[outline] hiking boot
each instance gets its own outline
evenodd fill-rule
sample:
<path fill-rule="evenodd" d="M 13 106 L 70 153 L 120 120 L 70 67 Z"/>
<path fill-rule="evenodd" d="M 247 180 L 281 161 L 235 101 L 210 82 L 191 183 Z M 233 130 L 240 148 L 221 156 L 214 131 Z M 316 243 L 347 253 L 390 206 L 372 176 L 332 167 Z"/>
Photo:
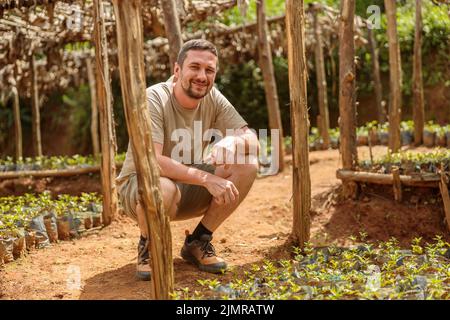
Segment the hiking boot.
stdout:
<path fill-rule="evenodd" d="M 181 254 L 182 258 L 196 265 L 200 270 L 212 273 L 220 273 L 226 270 L 227 265 L 223 259 L 216 256 L 215 250 L 212 244 L 211 245 L 212 236 L 205 234 L 201 236 L 200 240 L 195 239 L 189 242 L 189 233 L 187 232 L 185 242 L 181 250 Z"/>
<path fill-rule="evenodd" d="M 148 249 L 149 241 L 145 238 L 141 236 L 138 246 L 138 254 L 137 261 L 136 276 L 139 280 L 148 281 L 152 280 L 151 279 L 150 257 Z"/>

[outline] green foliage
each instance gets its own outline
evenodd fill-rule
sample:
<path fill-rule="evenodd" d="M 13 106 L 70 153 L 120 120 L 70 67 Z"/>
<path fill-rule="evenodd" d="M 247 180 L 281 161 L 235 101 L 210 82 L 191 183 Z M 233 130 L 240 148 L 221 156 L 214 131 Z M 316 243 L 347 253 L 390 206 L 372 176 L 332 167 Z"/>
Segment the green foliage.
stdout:
<path fill-rule="evenodd" d="M 436 236 L 434 243 L 425 243 L 419 238 L 412 241 L 410 250 L 400 250 L 397 240 L 391 239 L 386 242 L 381 242 L 377 245 L 362 242 L 357 246 L 342 248 L 334 245 L 322 248 L 314 248 L 309 244 L 303 251 L 298 248 L 293 248 L 295 258 L 275 261 L 265 260 L 240 273 L 232 271 L 232 281 L 223 284 L 217 279 L 198 280 L 204 290 L 191 293 L 188 288 L 177 290 L 173 295 L 173 299 L 214 299 L 235 300 L 286 299 L 303 300 L 370 299 L 376 300 L 409 299 L 417 300 L 430 299 L 450 299 L 450 284 L 449 261 L 450 244 L 444 241 L 441 236 Z M 360 238 L 363 242 L 366 234 L 360 234 Z"/>
<path fill-rule="evenodd" d="M 50 156 L 30 157 L 20 158 L 15 160 L 11 157 L 7 157 L 3 159 L 0 159 L 0 171 L 13 171 L 36 170 L 68 169 L 80 167 L 82 168 L 100 165 L 100 159 L 91 155 L 85 156 L 76 154 L 72 156 Z M 116 163 L 123 163 L 125 159 L 126 153 L 120 153 L 115 156 Z"/>
<path fill-rule="evenodd" d="M 236 6 L 227 11 L 224 15 L 221 22 L 229 26 L 241 25 L 245 23 L 252 22 L 256 21 L 256 0 L 250 0 L 249 6 L 247 12 L 245 16 L 242 15 L 238 7 Z M 265 2 L 266 16 L 268 17 L 280 15 L 284 13 L 285 7 L 285 0 L 266 0 Z"/>
<path fill-rule="evenodd" d="M 0 197 L 0 237 L 5 236 L 14 236 L 21 229 L 27 229 L 29 224 L 33 218 L 39 215 L 53 212 L 58 216 L 63 216 L 69 213 L 76 215 L 82 216 L 83 212 L 94 211 L 98 214 L 102 211 L 101 201 L 101 196 L 95 193 L 84 193 L 80 196 L 63 195 L 59 195 L 57 199 L 52 199 L 49 192 L 45 192 L 37 195 L 31 194 L 27 194 L 20 196 L 16 196 Z"/>
<path fill-rule="evenodd" d="M 394 166 L 398 166 L 401 174 L 406 174 L 408 175 L 420 173 L 433 173 L 437 174 L 439 170 L 450 171 L 450 150 L 443 148 L 437 148 L 430 152 L 402 151 L 395 153 L 388 152 L 388 154 L 380 158 L 375 160 L 373 164 L 366 160 L 364 161 L 360 161 L 359 165 L 362 170 L 367 171 L 381 173 L 391 173 L 392 167 Z"/>

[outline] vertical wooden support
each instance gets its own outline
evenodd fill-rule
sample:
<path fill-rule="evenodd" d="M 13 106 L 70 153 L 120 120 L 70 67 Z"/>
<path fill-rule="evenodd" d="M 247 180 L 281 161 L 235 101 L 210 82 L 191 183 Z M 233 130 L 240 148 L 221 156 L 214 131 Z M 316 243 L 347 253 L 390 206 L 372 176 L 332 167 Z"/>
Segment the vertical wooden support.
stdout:
<path fill-rule="evenodd" d="M 393 187 L 394 197 L 395 201 L 400 202 L 402 202 L 402 186 L 400 178 L 400 172 L 398 167 L 396 166 L 395 165 L 392 169 L 393 179 Z"/>
<path fill-rule="evenodd" d="M 441 171 L 440 175 L 441 179 L 439 185 L 444 205 L 444 208 L 446 220 L 449 231 L 450 231 L 450 198 L 448 188 L 448 179 L 445 173 Z"/>
<path fill-rule="evenodd" d="M 293 152 L 293 239 L 302 249 L 305 242 L 309 241 L 310 233 L 311 182 L 309 168 L 309 153 L 308 142 L 309 124 L 307 102 L 307 68 L 305 54 L 305 25 L 304 0 L 288 0 L 286 3 L 286 23 L 288 50 L 289 80 L 291 117 L 291 125 Z"/>
<path fill-rule="evenodd" d="M 393 152 L 397 152 L 401 148 L 400 128 L 402 101 L 402 73 L 401 66 L 400 47 L 398 41 L 396 15 L 396 0 L 385 0 L 386 13 L 387 17 L 387 26 L 389 50 L 390 87 L 389 116 L 389 147 Z"/>
<path fill-rule="evenodd" d="M 161 0 L 161 4 L 162 4 L 166 36 L 169 42 L 169 47 L 170 69 L 173 74 L 174 65 L 177 60 L 178 54 L 183 43 L 179 18 L 176 5 L 174 0 Z"/>
<path fill-rule="evenodd" d="M 278 150 L 278 164 L 279 172 L 284 171 L 284 155 L 285 155 L 283 139 L 283 131 L 279 106 L 279 102 L 272 58 L 272 53 L 270 43 L 270 37 L 265 12 L 265 0 L 257 0 L 257 17 L 258 39 L 259 64 L 263 75 L 266 101 L 268 110 L 269 124 L 270 129 L 274 129 L 279 130 Z M 272 141 L 272 145 L 275 146 Z"/>
<path fill-rule="evenodd" d="M 354 170 L 357 163 L 356 127 L 355 84 L 355 67 L 354 58 L 355 54 L 354 33 L 355 0 L 341 0 L 341 9 L 339 31 L 339 109 L 340 117 L 339 122 L 341 142 L 340 143 L 340 150 L 342 157 L 343 169 Z M 343 184 L 343 194 L 345 198 L 353 197 L 356 187 L 353 183 L 344 181 Z"/>
<path fill-rule="evenodd" d="M 20 115 L 20 111 L 19 96 L 18 92 L 17 87 L 13 86 L 11 90 L 12 91 L 13 101 L 14 126 L 15 137 L 15 154 L 16 160 L 23 157 L 23 152 L 22 145 L 23 147 L 22 133 L 22 129 Z"/>
<path fill-rule="evenodd" d="M 378 115 L 378 120 L 380 124 L 385 123 L 387 118 L 385 109 L 383 104 L 382 95 L 382 86 L 380 73 L 379 62 L 379 52 L 377 44 L 372 28 L 368 25 L 368 40 L 371 53 L 374 85 L 374 90 L 375 96 Z"/>
<path fill-rule="evenodd" d="M 102 191 L 103 195 L 103 211 L 102 216 L 104 225 L 109 225 L 116 215 L 118 208 L 118 200 L 115 180 L 116 176 L 115 158 L 116 146 L 115 136 L 113 122 L 112 98 L 109 69 L 106 34 L 103 13 L 103 5 L 101 0 L 94 0 L 94 31 L 95 45 L 96 77 L 96 90 L 99 109 L 100 121 L 100 132 L 102 161 L 101 162 Z"/>
<path fill-rule="evenodd" d="M 87 70 L 91 101 L 91 124 L 90 129 L 91 133 L 91 137 L 93 148 L 93 154 L 97 157 L 100 153 L 99 141 L 98 130 L 98 110 L 97 105 L 96 88 L 96 84 L 94 70 L 90 56 L 86 60 L 86 66 Z"/>
<path fill-rule="evenodd" d="M 143 50 L 143 37 L 141 7 L 141 0 L 113 0 L 117 29 L 118 54 L 121 86 L 127 126 L 133 152 L 138 181 L 140 198 L 145 211 L 148 231 L 150 236 L 152 262 L 152 293 L 155 299 L 169 299 L 173 288 L 173 270 L 171 236 L 169 218 L 165 215 L 160 187 L 160 178 L 158 166 L 153 146 L 151 131 L 151 121 L 146 98 L 146 89 Z"/>
<path fill-rule="evenodd" d="M 317 82 L 318 94 L 318 101 L 320 117 L 320 126 L 318 123 L 320 134 L 323 140 L 323 145 L 324 149 L 328 149 L 330 144 L 329 127 L 329 116 L 327 92 L 327 84 L 326 79 L 324 58 L 323 49 L 322 32 L 320 23 L 318 15 L 321 8 L 319 3 L 315 3 L 313 7 L 314 28 L 315 42 L 315 65 Z"/>
<path fill-rule="evenodd" d="M 416 0 L 416 8 L 415 31 L 414 51 L 413 62 L 413 87 L 414 105 L 413 109 L 414 129 L 414 143 L 418 145 L 422 144 L 423 138 L 423 133 L 425 118 L 423 85 L 422 68 L 422 48 L 421 50 L 422 42 L 422 0 Z"/>
<path fill-rule="evenodd" d="M 39 96 L 37 80 L 37 71 L 34 54 L 33 53 L 30 57 L 31 84 L 32 104 L 32 137 L 34 152 L 34 156 L 43 156 L 42 149 L 41 137 L 40 118 L 40 113 Z"/>

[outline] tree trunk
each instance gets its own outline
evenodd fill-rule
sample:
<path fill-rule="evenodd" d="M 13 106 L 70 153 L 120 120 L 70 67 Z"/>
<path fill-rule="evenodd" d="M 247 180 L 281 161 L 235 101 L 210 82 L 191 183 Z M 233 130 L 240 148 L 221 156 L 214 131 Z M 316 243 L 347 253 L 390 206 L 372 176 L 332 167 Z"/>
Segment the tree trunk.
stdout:
<path fill-rule="evenodd" d="M 378 114 L 378 120 L 380 124 L 385 123 L 386 121 L 386 113 L 385 109 L 383 105 L 382 94 L 382 86 L 380 72 L 379 63 L 379 59 L 377 43 L 372 29 L 368 26 L 368 36 L 370 51 L 371 51 L 372 61 L 373 76 L 374 84 L 374 90 L 377 108 Z"/>
<path fill-rule="evenodd" d="M 309 168 L 309 151 L 308 142 L 309 124 L 307 102 L 307 67 L 305 55 L 305 25 L 304 0 L 288 0 L 286 3 L 286 22 L 288 54 L 291 121 L 291 125 L 293 152 L 293 237 L 295 242 L 303 249 L 305 242 L 309 241 L 310 233 L 311 182 Z"/>
<path fill-rule="evenodd" d="M 340 151 L 342 155 L 342 160 L 343 168 L 352 170 L 356 168 L 357 160 L 356 127 L 356 110 L 355 101 L 356 97 L 355 84 L 355 77 L 356 79 L 354 58 L 355 54 L 354 33 L 355 0 L 341 0 L 341 9 L 339 31 L 339 107 L 340 118 L 339 121 L 341 144 L 340 142 Z M 355 193 L 358 188 L 354 182 L 343 181 L 343 194 L 345 198 L 354 197 Z"/>
<path fill-rule="evenodd" d="M 22 145 L 23 147 L 22 132 L 22 128 L 21 124 L 20 111 L 19 96 L 18 92 L 17 87 L 12 87 L 13 103 L 14 124 L 15 140 L 15 149 L 16 153 L 15 154 L 16 160 L 23 157 L 23 152 Z"/>
<path fill-rule="evenodd" d="M 95 90 L 96 84 L 95 77 L 91 59 L 90 57 L 86 59 L 86 65 L 87 69 L 89 86 L 90 90 L 91 104 L 91 124 L 90 129 L 93 148 L 93 152 L 94 156 L 98 156 L 100 153 L 99 141 L 98 132 L 98 112 L 96 94 L 96 88 Z"/>
<path fill-rule="evenodd" d="M 320 23 L 318 15 L 320 9 L 320 5 L 315 4 L 313 9 L 314 23 L 314 31 L 316 43 L 315 44 L 315 64 L 317 82 L 318 94 L 318 99 L 320 118 L 321 123 L 317 125 L 320 129 L 320 134 L 323 140 L 323 148 L 328 149 L 330 144 L 329 127 L 330 127 L 329 120 L 329 114 L 327 92 L 327 84 L 326 79 L 324 58 L 323 51 L 322 32 Z"/>
<path fill-rule="evenodd" d="M 34 156 L 43 156 L 42 149 L 41 137 L 40 120 L 40 114 L 39 97 L 37 79 L 37 73 L 34 54 L 32 54 L 30 58 L 31 83 L 32 103 L 32 139 L 34 151 Z"/>
<path fill-rule="evenodd" d="M 103 221 L 105 225 L 109 225 L 115 217 L 118 207 L 118 200 L 115 180 L 116 176 L 115 157 L 116 148 L 115 133 L 113 123 L 112 98 L 107 47 L 107 43 L 103 13 L 103 5 L 101 0 L 94 0 L 94 19 L 95 23 L 94 27 L 96 70 L 96 90 L 100 116 L 101 148 L 102 157 L 101 166 L 102 187 L 103 199 Z"/>
<path fill-rule="evenodd" d="M 355 98 L 356 94 L 355 89 L 355 69 L 354 58 L 355 54 L 354 39 L 354 24 L 355 0 L 343 0 L 341 3 L 341 13 L 339 35 L 339 77 L 340 81 L 339 88 L 339 107 L 340 117 L 339 122 L 341 142 L 340 147 L 344 169 L 354 169 L 357 162 L 356 133 L 356 115 Z"/>
<path fill-rule="evenodd" d="M 386 13 L 387 17 L 387 26 L 389 50 L 390 87 L 389 118 L 389 149 L 396 153 L 401 147 L 400 130 L 402 99 L 402 93 L 401 89 L 402 81 L 402 76 L 400 50 L 397 34 L 396 11 L 396 0 L 385 0 Z"/>
<path fill-rule="evenodd" d="M 160 186 L 160 178 L 158 166 L 153 146 L 151 131 L 151 121 L 146 98 L 146 88 L 143 51 L 143 37 L 141 7 L 141 0 L 131 0 L 127 1 L 113 0 L 117 29 L 118 54 L 121 86 L 127 125 L 138 179 L 139 193 L 146 216 L 147 229 L 150 236 L 152 263 L 152 294 L 155 299 L 169 299 L 174 286 L 171 235 L 169 219 L 165 214 Z"/>
<path fill-rule="evenodd" d="M 423 90 L 422 67 L 422 54 L 421 50 L 422 42 L 422 0 L 416 0 L 416 18 L 414 50 L 413 67 L 413 85 L 414 105 L 413 112 L 414 126 L 415 130 L 414 137 L 415 144 L 418 145 L 422 144 L 423 138 L 423 133 L 425 117 L 424 112 L 424 94 Z"/>
<path fill-rule="evenodd" d="M 172 74 L 173 72 L 174 65 L 177 60 L 178 54 L 183 43 L 180 25 L 179 18 L 176 5 L 174 0 L 161 0 L 161 4 L 162 4 L 166 36 L 169 42 L 169 49 L 170 67 Z"/>
<path fill-rule="evenodd" d="M 273 65 L 272 56 L 269 40 L 269 36 L 268 27 L 265 14 L 265 5 L 264 0 L 257 0 L 257 15 L 258 37 L 259 64 L 261 68 L 264 80 L 265 94 L 268 111 L 270 129 L 274 129 L 279 130 L 278 148 L 272 140 L 273 150 L 278 149 L 278 166 L 280 172 L 284 170 L 284 146 L 283 131 L 279 106 L 279 103 Z"/>

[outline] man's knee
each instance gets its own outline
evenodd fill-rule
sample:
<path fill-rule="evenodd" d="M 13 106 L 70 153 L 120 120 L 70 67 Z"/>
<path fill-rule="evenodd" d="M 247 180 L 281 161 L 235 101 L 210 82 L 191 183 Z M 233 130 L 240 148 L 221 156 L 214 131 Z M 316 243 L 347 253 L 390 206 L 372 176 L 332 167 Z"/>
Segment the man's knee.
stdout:
<path fill-rule="evenodd" d="M 249 163 L 245 164 L 240 164 L 231 166 L 231 171 L 232 175 L 236 176 L 239 178 L 251 181 L 255 180 L 258 170 L 258 164 L 256 163 Z"/>
<path fill-rule="evenodd" d="M 163 177 L 160 178 L 161 191 L 162 189 L 163 202 L 166 209 L 168 209 L 174 202 L 178 203 L 180 197 L 180 193 L 177 186 L 176 185 L 171 179 Z"/>

